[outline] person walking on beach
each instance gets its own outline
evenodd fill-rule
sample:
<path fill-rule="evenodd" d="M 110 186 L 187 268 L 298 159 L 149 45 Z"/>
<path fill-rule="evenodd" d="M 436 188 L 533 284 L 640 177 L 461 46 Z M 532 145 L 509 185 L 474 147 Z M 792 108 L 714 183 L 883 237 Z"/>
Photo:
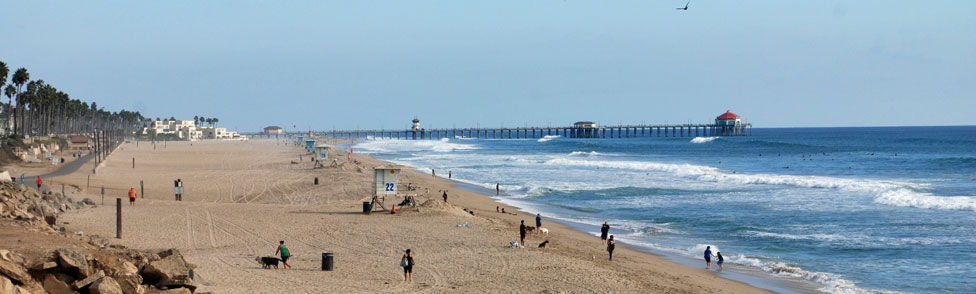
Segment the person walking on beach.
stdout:
<path fill-rule="evenodd" d="M 287 262 L 291 255 L 290 252 L 284 243 L 284 241 L 280 241 L 280 244 L 276 250 L 275 255 L 278 255 L 280 251 L 280 258 L 283 263 L 284 268 L 287 269 L 291 268 L 291 267 Z"/>
<path fill-rule="evenodd" d="M 612 262 L 612 255 L 615 248 L 615 241 L 613 235 L 611 235 L 610 234 L 609 239 L 607 242 L 607 250 L 609 254 L 609 261 Z"/>
<path fill-rule="evenodd" d="M 404 281 L 412 281 L 412 268 L 415 262 L 414 257 L 410 249 L 406 249 L 406 250 L 401 259 L 401 265 L 404 270 Z"/>
<path fill-rule="evenodd" d="M 718 265 L 720 270 L 724 269 L 723 268 L 724 259 L 721 253 L 722 252 L 716 252 L 717 254 L 717 265 Z"/>
<path fill-rule="evenodd" d="M 602 225 L 601 230 L 601 239 L 604 244 L 608 243 L 607 242 L 608 234 L 610 227 L 608 224 L 608 222 L 606 222 Z"/>
<path fill-rule="evenodd" d="M 706 262 L 706 268 L 709 269 L 710 269 L 710 261 L 712 256 L 712 251 L 710 250 L 710 246 L 706 246 L 706 250 L 704 252 L 704 258 Z"/>
<path fill-rule="evenodd" d="M 435 170 L 433 168 L 432 171 L 432 177 L 436 176 Z"/>
<path fill-rule="evenodd" d="M 453 171 L 449 170 L 449 179 L 453 178 L 452 177 L 452 172 Z"/>
<path fill-rule="evenodd" d="M 496 196 L 499 196 L 500 192 L 500 187 L 499 183 L 496 183 Z"/>
<path fill-rule="evenodd" d="M 521 220 L 521 223 L 519 231 L 520 231 L 520 240 L 523 246 L 525 246 L 526 228 L 526 227 L 524 224 L 524 220 Z"/>
<path fill-rule="evenodd" d="M 129 202 L 130 206 L 134 206 L 136 198 L 136 191 L 134 188 L 130 188 L 130 189 L 128 192 Z"/>
<path fill-rule="evenodd" d="M 445 203 L 449 202 L 448 201 L 448 196 L 446 192 L 446 190 L 444 191 L 442 196 Z"/>
<path fill-rule="evenodd" d="M 37 176 L 36 182 L 37 186 L 37 189 L 40 190 L 42 186 L 42 180 L 40 176 Z"/>

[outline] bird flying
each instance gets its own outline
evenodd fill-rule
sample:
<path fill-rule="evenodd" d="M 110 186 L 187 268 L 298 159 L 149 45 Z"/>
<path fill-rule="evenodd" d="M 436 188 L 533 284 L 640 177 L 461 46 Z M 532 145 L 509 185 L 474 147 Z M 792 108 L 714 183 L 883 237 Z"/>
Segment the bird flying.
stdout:
<path fill-rule="evenodd" d="M 690 2 L 690 0 L 689 0 L 683 8 L 676 8 L 676 10 L 686 10 L 684 11 L 688 10 Z"/>

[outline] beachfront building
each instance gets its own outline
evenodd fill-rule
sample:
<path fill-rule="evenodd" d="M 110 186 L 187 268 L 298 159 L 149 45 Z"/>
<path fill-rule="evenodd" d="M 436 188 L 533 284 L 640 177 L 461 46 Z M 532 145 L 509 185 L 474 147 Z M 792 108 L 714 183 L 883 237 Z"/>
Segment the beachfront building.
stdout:
<path fill-rule="evenodd" d="M 149 121 L 143 122 L 143 127 L 138 135 L 164 140 L 179 140 L 194 141 L 204 139 L 244 139 L 248 138 L 233 131 L 227 131 L 226 128 L 206 127 L 196 127 L 194 120 L 158 120 L 156 121 Z"/>
<path fill-rule="evenodd" d="M 86 151 L 90 148 L 89 141 L 89 137 L 78 135 L 70 136 L 68 142 L 68 151 Z"/>
<path fill-rule="evenodd" d="M 270 135 L 279 135 L 283 133 L 283 128 L 276 126 L 268 126 L 263 129 L 265 134 Z"/>
<path fill-rule="evenodd" d="M 727 112 L 719 116 L 715 120 L 715 124 L 719 126 L 725 126 L 734 127 L 742 124 L 741 118 L 742 117 L 738 115 L 727 110 Z"/>

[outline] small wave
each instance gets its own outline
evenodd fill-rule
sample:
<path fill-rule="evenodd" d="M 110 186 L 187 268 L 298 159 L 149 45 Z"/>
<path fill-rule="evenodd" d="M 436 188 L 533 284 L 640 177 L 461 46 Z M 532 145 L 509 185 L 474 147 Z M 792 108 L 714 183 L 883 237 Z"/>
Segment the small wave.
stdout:
<path fill-rule="evenodd" d="M 581 151 L 574 151 L 569 154 L 569 156 L 596 156 L 601 155 L 601 153 L 594 151 L 587 152 Z"/>
<path fill-rule="evenodd" d="M 763 261 L 758 258 L 746 256 L 741 254 L 729 257 L 728 262 L 756 267 L 766 272 L 776 275 L 800 278 L 813 281 L 825 286 L 817 290 L 829 293 L 901 293 L 895 291 L 876 289 L 869 289 L 857 287 L 854 282 L 847 280 L 836 274 L 810 271 L 795 266 L 791 266 L 780 262 Z"/>
<path fill-rule="evenodd" d="M 356 143 L 353 147 L 357 152 L 368 154 L 401 152 L 422 151 L 447 152 L 474 150 L 481 148 L 476 145 L 455 143 L 446 138 L 442 138 L 439 140 L 409 140 L 387 139 L 379 139 Z"/>
<path fill-rule="evenodd" d="M 538 139 L 537 142 L 546 142 L 562 137 L 559 135 L 547 135 L 542 138 Z"/>
<path fill-rule="evenodd" d="M 719 138 L 720 137 L 696 137 L 691 140 L 690 143 L 698 144 L 711 142 Z"/>
<path fill-rule="evenodd" d="M 938 196 L 927 193 L 920 193 L 912 191 L 908 189 L 895 189 L 897 190 L 886 191 L 880 194 L 873 202 L 884 204 L 905 207 L 912 207 L 930 209 L 953 210 L 963 210 L 976 211 L 976 196 Z"/>

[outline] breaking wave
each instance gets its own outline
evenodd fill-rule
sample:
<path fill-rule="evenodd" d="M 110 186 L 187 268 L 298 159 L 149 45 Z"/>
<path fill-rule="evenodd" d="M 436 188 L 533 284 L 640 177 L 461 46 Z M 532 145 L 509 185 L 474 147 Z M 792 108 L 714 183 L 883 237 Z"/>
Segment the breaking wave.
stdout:
<path fill-rule="evenodd" d="M 546 142 L 562 137 L 559 135 L 548 135 L 541 138 L 536 141 L 538 142 Z"/>
<path fill-rule="evenodd" d="M 474 150 L 479 149 L 479 147 L 472 144 L 464 144 L 451 142 L 448 138 L 443 138 L 439 140 L 408 140 L 386 139 L 379 139 L 356 143 L 353 147 L 357 152 L 369 154 L 378 153 L 407 152 L 418 151 L 448 152 Z"/>
<path fill-rule="evenodd" d="M 548 165 L 559 165 L 625 169 L 631 170 L 665 172 L 674 175 L 701 181 L 736 184 L 741 185 L 773 185 L 806 188 L 833 189 L 869 193 L 876 197 L 874 201 L 882 204 L 930 209 L 951 210 L 965 210 L 976 211 L 976 196 L 938 196 L 927 193 L 915 192 L 924 185 L 903 182 L 876 180 L 853 179 L 819 176 L 801 176 L 765 174 L 728 173 L 714 167 L 686 164 L 678 164 L 632 161 L 607 161 L 565 158 L 557 158 L 543 162 Z"/>
<path fill-rule="evenodd" d="M 698 144 L 711 142 L 719 138 L 720 137 L 696 137 L 691 140 L 690 143 Z"/>

